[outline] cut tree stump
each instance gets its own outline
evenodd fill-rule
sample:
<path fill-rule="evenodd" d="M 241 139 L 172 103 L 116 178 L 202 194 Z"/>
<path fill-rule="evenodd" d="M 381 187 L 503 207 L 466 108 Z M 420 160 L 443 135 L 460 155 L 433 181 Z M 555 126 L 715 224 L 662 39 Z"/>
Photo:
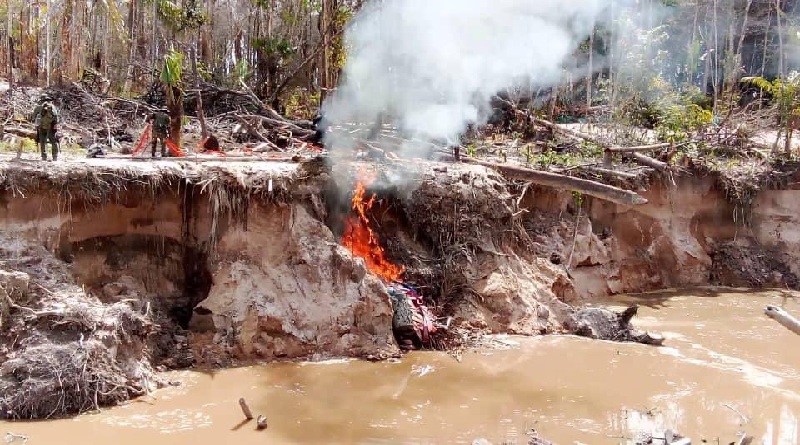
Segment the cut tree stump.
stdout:
<path fill-rule="evenodd" d="M 254 417 L 247 403 L 244 398 L 240 398 L 239 400 L 239 404 L 246 419 L 251 421 Z"/>

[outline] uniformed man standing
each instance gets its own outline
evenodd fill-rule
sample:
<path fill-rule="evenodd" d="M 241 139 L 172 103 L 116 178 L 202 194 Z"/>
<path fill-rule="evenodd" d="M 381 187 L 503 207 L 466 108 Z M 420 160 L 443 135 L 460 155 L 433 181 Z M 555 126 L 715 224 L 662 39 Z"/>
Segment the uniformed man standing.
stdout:
<path fill-rule="evenodd" d="M 41 98 L 40 104 L 34 110 L 33 118 L 37 133 L 37 139 L 40 146 L 41 155 L 43 162 L 47 160 L 46 144 L 49 140 L 52 148 L 52 157 L 53 161 L 57 160 L 59 148 L 58 146 L 57 131 L 59 113 L 50 96 L 44 93 Z"/>
<path fill-rule="evenodd" d="M 156 158 L 156 149 L 158 141 L 161 140 L 161 157 L 167 157 L 166 148 L 166 142 L 168 135 L 170 122 L 170 118 L 166 109 L 162 108 L 157 110 L 148 118 L 148 122 L 152 122 L 152 157 Z"/>

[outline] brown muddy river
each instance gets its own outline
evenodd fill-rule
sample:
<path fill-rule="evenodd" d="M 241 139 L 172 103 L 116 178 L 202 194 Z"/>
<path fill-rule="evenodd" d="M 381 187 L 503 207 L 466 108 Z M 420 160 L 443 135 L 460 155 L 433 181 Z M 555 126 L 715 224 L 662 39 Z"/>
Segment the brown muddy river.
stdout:
<path fill-rule="evenodd" d="M 800 337 L 763 315 L 766 304 L 782 305 L 790 312 L 800 315 L 799 295 L 776 291 L 755 293 L 699 290 L 620 298 L 619 303 L 637 302 L 642 306 L 635 321 L 641 328 L 663 332 L 668 339 L 664 348 L 593 341 L 574 337 L 508 338 L 511 349 L 466 353 L 461 363 L 442 353 L 414 353 L 393 364 L 346 361 L 306 364 L 274 364 L 208 373 L 187 371 L 172 374 L 171 379 L 183 381 L 183 386 L 165 389 L 121 407 L 66 420 L 31 423 L 3 423 L 2 430 L 27 435 L 29 444 L 218 445 L 222 444 L 343 443 L 397 444 L 469 443 L 480 436 L 497 443 L 525 444 L 531 428 L 556 443 L 623 444 L 638 431 L 676 430 L 692 438 L 694 443 L 734 443 L 742 430 L 756 437 L 755 444 L 797 444 L 800 409 Z M 244 395 L 255 413 L 268 416 L 269 429 L 255 432 L 255 421 L 244 425 L 237 400 Z"/>

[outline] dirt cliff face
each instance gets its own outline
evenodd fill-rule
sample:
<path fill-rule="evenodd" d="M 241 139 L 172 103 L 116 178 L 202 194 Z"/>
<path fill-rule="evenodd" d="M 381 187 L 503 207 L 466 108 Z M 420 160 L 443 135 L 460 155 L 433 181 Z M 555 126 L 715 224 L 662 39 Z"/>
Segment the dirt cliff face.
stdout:
<path fill-rule="evenodd" d="M 85 200 L 93 194 L 69 199 L 48 192 L 6 193 L 0 217 L 5 233 L 48 248 L 71 267 L 71 278 L 102 300 L 112 302 L 131 297 L 151 301 L 163 308 L 181 328 L 191 328 L 199 346 L 195 359 L 202 359 L 205 354 L 218 361 L 219 355 L 256 358 L 297 357 L 340 355 L 382 358 L 398 354 L 391 330 L 391 303 L 384 287 L 340 246 L 324 222 L 324 211 L 317 204 L 326 175 L 316 175 L 309 181 L 296 181 L 297 167 L 278 171 L 225 173 L 269 177 L 264 190 L 252 189 L 253 195 L 230 196 L 237 192 L 222 189 L 222 193 L 203 193 L 196 186 L 180 181 L 161 187 L 136 187 L 133 178 L 120 186 L 110 198 L 95 202 Z M 281 191 L 276 182 L 292 183 Z"/>
<path fill-rule="evenodd" d="M 142 394 L 160 383 L 153 370 L 160 367 L 223 366 L 238 360 L 348 356 L 378 359 L 399 355 L 392 331 L 392 306 L 383 284 L 337 243 L 325 220 L 325 209 L 320 200 L 328 175 L 315 165 L 266 166 L 262 169 L 216 167 L 135 165 L 117 166 L 99 165 L 38 164 L 6 166 L 0 220 L 4 248 L 0 252 L 0 277 L 22 275 L 24 285 L 3 285 L 0 297 L 0 384 L 2 417 L 37 418 L 64 415 L 118 402 Z M 58 378 L 69 378 L 75 385 L 61 385 Z"/>
<path fill-rule="evenodd" d="M 748 287 L 796 287 L 800 250 L 793 240 L 799 229 L 796 213 L 800 208 L 800 195 L 794 190 L 766 190 L 759 195 L 752 210 L 751 221 L 747 224 L 736 216 L 742 211 L 718 190 L 712 178 L 684 175 L 671 181 L 655 182 L 645 191 L 639 192 L 649 200 L 647 204 L 634 207 L 619 206 L 596 200 L 586 203 L 578 220 L 576 201 L 571 194 L 538 189 L 532 190 L 523 202 L 541 214 L 531 217 L 540 227 L 545 219 L 553 226 L 540 239 L 539 251 L 542 256 L 549 252 L 566 263 L 571 255 L 570 270 L 578 295 L 587 300 L 613 294 L 648 291 L 662 288 L 696 286 L 709 284 Z"/>
<path fill-rule="evenodd" d="M 380 359 L 400 354 L 392 330 L 392 303 L 384 284 L 339 243 L 342 219 L 349 210 L 340 197 L 352 188 L 352 171 L 333 177 L 332 171 L 318 162 L 295 164 L 239 164 L 145 163 L 119 165 L 92 160 L 96 163 L 0 165 L 4 191 L 0 196 L 0 236 L 16 247 L 0 251 L 0 277 L 11 277 L 0 293 L 0 353 L 5 363 L 0 369 L 1 406 L 8 417 L 42 417 L 72 413 L 134 397 L 159 383 L 155 369 L 194 366 L 225 366 L 238 361 L 345 356 Z M 794 190 L 764 191 L 755 201 L 749 226 L 734 218 L 739 213 L 709 178 L 685 176 L 649 185 L 644 206 L 624 207 L 593 200 L 578 200 L 571 194 L 511 183 L 489 169 L 474 166 L 425 164 L 406 172 L 385 172 L 378 203 L 370 216 L 391 260 L 406 267 L 405 280 L 419 288 L 440 317 L 451 317 L 451 333 L 485 332 L 526 334 L 575 333 L 601 338 L 641 339 L 619 315 L 575 308 L 608 294 L 707 284 L 798 287 L 798 202 Z M 77 388 L 59 386 L 50 368 L 73 373 L 85 368 L 64 351 L 84 350 L 81 360 L 93 366 Z M 393 185 L 391 177 L 405 178 Z M 25 400 L 43 400 L 34 406 Z"/>
<path fill-rule="evenodd" d="M 445 259 L 435 274 L 444 285 L 437 289 L 440 302 L 446 305 L 459 322 L 496 333 L 505 332 L 530 335 L 565 331 L 573 315 L 573 309 L 565 302 L 573 299 L 573 287 L 564 270 L 544 259 L 537 257 L 530 248 L 529 235 L 521 224 L 520 211 L 517 201 L 505 180 L 496 173 L 483 167 L 462 167 L 440 171 L 432 170 L 421 178 L 406 201 L 405 208 L 418 234 L 428 240 L 432 255 Z"/>
<path fill-rule="evenodd" d="M 800 264 L 797 260 L 800 256 L 800 188 L 795 181 L 788 190 L 771 190 L 761 193 L 754 202 L 753 236 L 758 243 L 782 254 L 787 261 L 784 261 L 793 275 L 800 275 Z"/>
<path fill-rule="evenodd" d="M 372 358 L 384 358 L 398 354 L 391 329 L 392 309 L 389 296 L 378 279 L 367 273 L 365 266 L 337 243 L 330 229 L 302 205 L 290 204 L 286 206 L 268 207 L 253 205 L 249 210 L 247 228 L 239 227 L 226 231 L 220 238 L 212 268 L 213 282 L 207 298 L 199 304 L 197 312 L 211 314 L 216 335 L 214 343 L 235 346 L 244 356 L 268 358 L 326 356 L 352 356 Z"/>

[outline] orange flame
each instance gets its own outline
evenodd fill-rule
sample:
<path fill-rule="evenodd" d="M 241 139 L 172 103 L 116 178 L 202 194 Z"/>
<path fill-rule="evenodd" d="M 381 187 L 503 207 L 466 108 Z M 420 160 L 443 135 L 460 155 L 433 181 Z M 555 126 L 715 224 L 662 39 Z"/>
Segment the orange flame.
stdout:
<path fill-rule="evenodd" d="M 368 199 L 366 199 L 366 187 L 375 180 L 375 174 L 362 169 L 359 173 L 359 177 L 352 200 L 352 209 L 356 212 L 348 218 L 345 231 L 342 240 L 342 245 L 354 255 L 363 258 L 369 271 L 387 281 L 400 281 L 400 277 L 404 271 L 404 267 L 394 264 L 386 259 L 384 250 L 371 227 L 367 212 L 374 206 L 376 199 L 375 193 Z"/>

